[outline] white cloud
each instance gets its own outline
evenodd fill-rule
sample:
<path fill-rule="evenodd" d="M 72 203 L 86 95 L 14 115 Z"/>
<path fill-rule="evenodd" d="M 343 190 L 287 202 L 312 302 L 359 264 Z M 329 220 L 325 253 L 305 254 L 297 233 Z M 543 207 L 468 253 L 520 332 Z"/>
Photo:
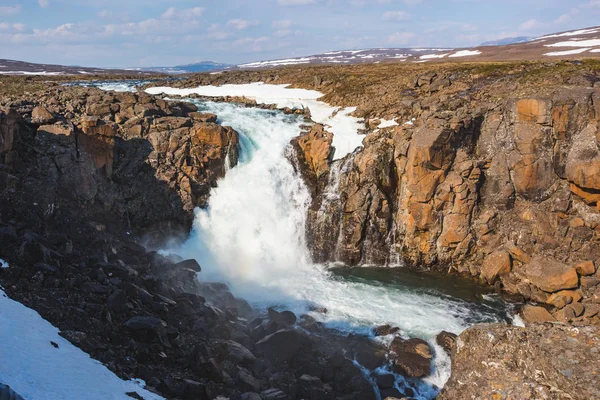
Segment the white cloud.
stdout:
<path fill-rule="evenodd" d="M 21 11 L 21 7 L 20 5 L 17 5 L 13 6 L 0 6 L 0 16 L 8 16 L 17 14 Z"/>
<path fill-rule="evenodd" d="M 108 18 L 112 16 L 113 15 L 112 11 L 108 10 L 102 10 L 97 13 L 98 17 L 103 18 Z"/>
<path fill-rule="evenodd" d="M 284 20 L 274 21 L 272 23 L 272 27 L 278 29 L 287 29 L 293 26 L 294 24 L 294 22 L 288 19 Z"/>
<path fill-rule="evenodd" d="M 200 17 L 204 14 L 205 9 L 201 7 L 197 7 L 188 9 L 179 10 L 174 7 L 171 7 L 165 11 L 161 16 L 161 18 L 166 19 L 194 19 Z"/>
<path fill-rule="evenodd" d="M 415 33 L 411 32 L 397 32 L 395 33 L 390 35 L 387 39 L 388 42 L 395 45 L 405 45 L 411 42 L 417 36 Z"/>
<path fill-rule="evenodd" d="M 540 23 L 535 19 L 528 19 L 530 20 L 526 21 L 520 25 L 519 29 L 522 31 L 527 31 L 532 30 L 539 27 L 540 25 Z"/>
<path fill-rule="evenodd" d="M 284 6 L 291 6 L 302 5 L 315 4 L 317 0 L 278 0 L 278 4 Z"/>
<path fill-rule="evenodd" d="M 242 19 L 234 19 L 227 22 L 227 25 L 237 30 L 244 30 L 249 28 L 249 27 L 258 25 L 259 23 L 255 21 L 250 21 Z"/>
<path fill-rule="evenodd" d="M 388 11 L 383 14 L 382 19 L 388 21 L 404 21 L 408 20 L 410 16 L 407 12 L 403 11 Z"/>
<path fill-rule="evenodd" d="M 40 7 L 45 8 L 49 7 L 50 3 L 49 4 L 49 0 L 38 0 L 38 3 Z"/>

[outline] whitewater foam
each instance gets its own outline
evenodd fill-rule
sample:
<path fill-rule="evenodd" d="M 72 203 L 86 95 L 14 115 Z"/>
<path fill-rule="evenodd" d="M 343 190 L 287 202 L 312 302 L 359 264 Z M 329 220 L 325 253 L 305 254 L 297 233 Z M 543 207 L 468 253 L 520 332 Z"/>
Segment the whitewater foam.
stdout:
<path fill-rule="evenodd" d="M 311 118 L 314 122 L 323 124 L 328 132 L 333 133 L 332 145 L 335 150 L 333 160 L 340 159 L 351 153 L 361 146 L 365 136 L 358 132 L 364 129 L 363 120 L 349 115 L 355 111 L 357 107 L 333 107 L 319 100 L 324 94 L 314 90 L 298 89 L 289 88 L 289 85 L 274 85 L 257 82 L 256 83 L 236 85 L 232 84 L 220 86 L 201 86 L 189 89 L 182 89 L 170 87 L 154 87 L 146 89 L 146 93 L 153 94 L 178 95 L 185 97 L 194 94 L 210 97 L 230 96 L 235 97 L 244 97 L 255 100 L 259 104 L 274 104 L 279 108 L 303 109 L 308 108 L 311 113 Z"/>
<path fill-rule="evenodd" d="M 392 287 L 362 280 L 349 280 L 334 274 L 324 266 L 312 264 L 305 240 L 306 215 L 311 201 L 308 189 L 288 160 L 290 140 L 301 132 L 302 119 L 295 116 L 287 116 L 280 112 L 241 107 L 226 103 L 197 103 L 200 109 L 217 114 L 222 124 L 231 126 L 240 133 L 241 147 L 240 164 L 228 172 L 211 194 L 209 206 L 206 210 L 197 210 L 193 230 L 187 242 L 180 248 L 171 250 L 187 258 L 196 258 L 204 268 L 199 279 L 227 282 L 235 296 L 244 298 L 257 307 L 277 306 L 291 310 L 298 314 L 309 313 L 310 306 L 318 305 L 329 310 L 326 314 L 310 313 L 331 328 L 368 335 L 375 326 L 388 323 L 401 328 L 403 335 L 424 338 L 435 347 L 434 338 L 442 330 L 459 333 L 474 322 L 491 321 L 498 319 L 493 311 L 473 311 L 467 302 L 433 291 Z M 433 374 L 421 383 L 422 398 L 432 398 L 449 377 L 449 361 L 442 351 L 437 351 L 436 364 Z"/>

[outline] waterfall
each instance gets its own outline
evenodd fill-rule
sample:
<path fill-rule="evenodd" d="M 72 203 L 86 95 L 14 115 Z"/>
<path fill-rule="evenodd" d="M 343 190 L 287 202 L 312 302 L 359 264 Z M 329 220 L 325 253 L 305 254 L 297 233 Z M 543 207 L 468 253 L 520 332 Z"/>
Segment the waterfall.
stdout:
<path fill-rule="evenodd" d="M 236 296 L 244 298 L 257 307 L 277 306 L 291 310 L 298 314 L 309 313 L 310 306 L 321 306 L 329 311 L 325 314 L 310 314 L 332 328 L 366 334 L 375 326 L 386 323 L 400 327 L 404 335 L 421 337 L 433 343 L 436 334 L 443 330 L 460 332 L 474 322 L 495 320 L 498 316 L 492 311 L 474 310 L 468 302 L 433 291 L 361 280 L 345 279 L 329 271 L 325 266 L 312 263 L 305 239 L 306 217 L 311 200 L 310 194 L 303 181 L 286 157 L 286 151 L 292 138 L 300 134 L 303 121 L 300 117 L 285 115 L 281 112 L 241 107 L 228 103 L 196 102 L 201 110 L 216 113 L 222 125 L 230 125 L 240 133 L 240 163 L 229 171 L 212 191 L 207 210 L 197 210 L 192 233 L 186 243 L 175 251 L 184 257 L 195 258 L 201 263 L 203 270 L 199 275 L 199 279 L 226 282 Z M 439 357 L 436 371 L 427 381 L 441 387 L 449 375 L 449 366 Z M 351 160 L 347 160 L 334 175 L 325 201 L 335 201 L 340 178 L 351 164 Z"/>

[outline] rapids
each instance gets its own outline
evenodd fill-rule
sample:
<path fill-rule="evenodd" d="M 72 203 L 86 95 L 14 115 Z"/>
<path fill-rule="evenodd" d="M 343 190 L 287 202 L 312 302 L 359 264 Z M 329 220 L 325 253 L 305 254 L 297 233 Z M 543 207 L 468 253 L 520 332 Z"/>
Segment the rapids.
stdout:
<path fill-rule="evenodd" d="M 221 124 L 231 126 L 239 132 L 241 145 L 240 163 L 229 171 L 212 192 L 207 210 L 197 209 L 193 229 L 188 239 L 181 247 L 169 250 L 184 257 L 197 259 L 203 267 L 199 280 L 226 282 L 234 294 L 261 308 L 272 306 L 293 311 L 298 315 L 308 313 L 328 326 L 341 332 L 369 335 L 373 327 L 386 323 L 401 328 L 402 336 L 423 338 L 431 343 L 436 352 L 434 373 L 422 381 L 413 384 L 418 390 L 420 398 L 426 399 L 434 397 L 450 376 L 449 358 L 435 343 L 435 336 L 443 330 L 459 333 L 474 323 L 506 320 L 506 308 L 499 300 L 485 296 L 484 300 L 469 298 L 444 289 L 444 283 L 431 284 L 436 280 L 424 281 L 417 276 L 404 274 L 401 267 L 367 274 L 359 269 L 335 269 L 312 263 L 305 239 L 306 215 L 311 199 L 307 188 L 290 161 L 290 140 L 301 132 L 302 118 L 275 111 L 239 106 L 233 104 L 195 101 L 200 110 L 217 114 Z M 324 307 L 329 311 L 325 314 L 310 312 L 311 306 Z"/>

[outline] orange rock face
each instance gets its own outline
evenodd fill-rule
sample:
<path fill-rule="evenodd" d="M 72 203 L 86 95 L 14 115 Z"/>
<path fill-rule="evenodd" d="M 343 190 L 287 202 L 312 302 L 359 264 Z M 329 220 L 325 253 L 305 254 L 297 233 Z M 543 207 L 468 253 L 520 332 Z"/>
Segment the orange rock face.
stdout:
<path fill-rule="evenodd" d="M 548 293 L 553 293 L 561 290 L 578 288 L 579 280 L 575 267 L 571 267 L 552 259 L 537 257 L 532 260 L 529 264 L 525 265 L 522 272 L 525 278 L 531 282 L 531 284 Z"/>

